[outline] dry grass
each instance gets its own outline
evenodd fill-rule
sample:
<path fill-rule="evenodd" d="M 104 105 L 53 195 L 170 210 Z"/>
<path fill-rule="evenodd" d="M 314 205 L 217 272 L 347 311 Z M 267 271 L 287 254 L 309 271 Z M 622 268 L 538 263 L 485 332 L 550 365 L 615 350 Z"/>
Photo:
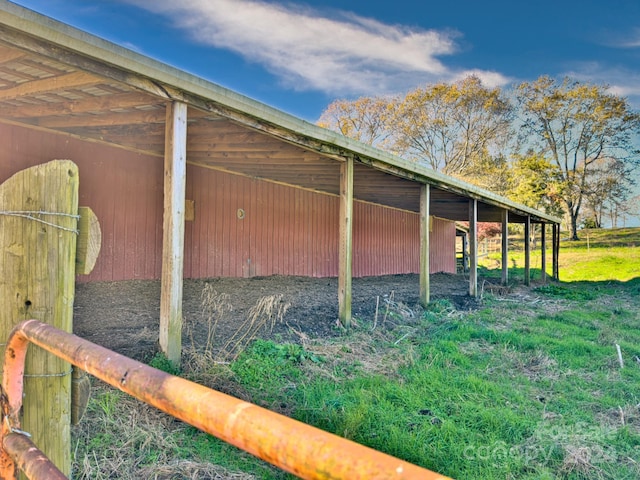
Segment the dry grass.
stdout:
<path fill-rule="evenodd" d="M 188 428 L 185 424 L 149 406 L 94 379 L 93 398 L 88 413 L 79 425 L 73 427 L 74 449 L 73 478 L 79 480 L 121 479 L 126 480 L 153 479 L 251 479 L 255 477 L 243 473 L 231 472 L 219 466 L 196 460 L 182 460 L 175 457 L 181 446 L 176 443 L 176 433 Z"/>
<path fill-rule="evenodd" d="M 568 445 L 564 448 L 565 453 L 562 465 L 560 470 L 563 474 L 568 475 L 572 473 L 577 473 L 590 478 L 599 478 L 595 475 L 602 473 L 600 469 L 591 463 L 592 461 L 592 449 L 588 447 L 576 445 Z"/>
<path fill-rule="evenodd" d="M 182 446 L 176 443 L 179 433 L 189 426 L 161 412 L 100 382 L 95 380 L 92 401 L 87 415 L 74 430 L 75 447 L 74 478 L 82 480 L 97 479 L 155 479 L 159 480 L 180 479 L 251 479 L 256 477 L 248 474 L 229 471 L 222 467 L 191 457 L 187 459 L 180 458 L 179 452 Z M 283 301 L 283 295 L 272 295 L 263 297 L 249 310 L 247 319 L 239 325 L 221 348 L 213 343 L 222 325 L 229 324 L 229 314 L 233 310 L 229 295 L 218 292 L 208 283 L 201 294 L 202 315 L 202 325 L 197 325 L 192 322 L 185 322 L 185 330 L 191 343 L 185 347 L 183 357 L 183 369 L 188 377 L 202 384 L 241 398 L 246 396 L 232 380 L 233 375 L 227 365 L 234 360 L 263 329 L 270 331 L 284 316 L 290 305 Z M 196 327 L 201 335 L 197 338 Z"/>
<path fill-rule="evenodd" d="M 235 360 L 258 335 L 262 331 L 271 332 L 277 323 L 283 322 L 284 317 L 291 304 L 284 301 L 282 294 L 270 295 L 261 297 L 249 311 L 246 319 L 232 332 L 224 332 L 225 343 L 221 346 L 216 346 L 214 341 L 222 325 L 231 325 L 230 314 L 233 310 L 229 295 L 217 292 L 211 284 L 206 284 L 201 294 L 201 316 L 199 325 L 193 321 L 185 321 L 184 326 L 191 343 L 185 346 L 183 357 L 183 366 L 186 371 L 194 373 L 210 371 L 212 365 L 221 364 L 227 364 Z M 196 338 L 195 330 L 203 327 L 207 330 L 203 338 Z"/>
<path fill-rule="evenodd" d="M 304 364 L 310 375 L 330 378 L 336 381 L 364 374 L 376 374 L 391 377 L 396 376 L 399 365 L 414 364 L 417 355 L 414 345 L 409 341 L 417 331 L 421 313 L 394 299 L 394 291 L 388 295 L 376 298 L 376 306 L 373 320 L 370 324 L 360 320 L 354 321 L 353 329 L 347 335 L 337 338 L 322 338 L 310 339 L 306 334 L 290 326 L 290 330 L 297 335 L 299 342 L 307 352 L 323 359 L 322 365 L 310 362 Z M 389 343 L 395 343 L 398 347 L 392 349 L 388 348 Z"/>
<path fill-rule="evenodd" d="M 520 375 L 532 381 L 549 380 L 553 381 L 558 379 L 560 375 L 557 361 L 543 352 L 538 350 L 530 352 L 521 352 L 509 347 L 503 347 L 500 353 L 503 363 L 495 368 L 496 370 L 507 371 L 513 376 Z"/>
<path fill-rule="evenodd" d="M 244 351 L 250 342 L 256 338 L 258 333 L 262 329 L 266 327 L 270 333 L 276 324 L 283 322 L 283 318 L 290 306 L 290 303 L 284 301 L 282 294 L 262 296 L 249 311 L 248 317 L 238 328 L 221 349 L 220 355 L 225 357 L 226 360 L 231 361 L 235 360 L 242 351 Z"/>
<path fill-rule="evenodd" d="M 199 480 L 203 479 L 210 480 L 254 480 L 255 476 L 244 473 L 237 472 L 233 473 L 219 466 L 201 462 L 197 462 L 189 460 L 175 460 L 166 465 L 156 466 L 151 466 L 140 471 L 141 478 L 157 480 Z"/>

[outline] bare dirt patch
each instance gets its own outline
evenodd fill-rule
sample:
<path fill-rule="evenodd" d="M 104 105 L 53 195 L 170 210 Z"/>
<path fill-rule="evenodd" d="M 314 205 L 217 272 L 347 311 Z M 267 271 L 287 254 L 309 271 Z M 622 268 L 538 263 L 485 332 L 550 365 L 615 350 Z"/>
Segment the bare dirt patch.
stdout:
<path fill-rule="evenodd" d="M 282 294 L 282 301 L 290 304 L 283 319 L 272 328 L 264 326 L 256 335 L 262 338 L 275 338 L 294 342 L 301 332 L 309 338 L 329 337 L 339 335 L 341 331 L 337 326 L 338 308 L 337 295 L 338 287 L 337 278 L 317 278 L 273 276 L 246 279 L 224 278 L 184 280 L 183 316 L 193 332 L 184 331 L 183 344 L 203 342 L 207 339 L 206 325 L 208 312 L 203 310 L 202 293 L 207 283 L 217 292 L 227 294 L 231 308 L 218 322 L 213 342 L 214 348 L 223 346 L 247 317 L 249 310 L 264 296 Z M 160 281 L 139 281 L 85 283 L 77 285 L 74 307 L 74 333 L 88 340 L 133 358 L 145 361 L 150 359 L 156 351 L 159 332 Z M 379 309 L 384 308 L 386 299 L 392 296 L 393 302 L 419 311 L 419 277 L 415 275 L 392 275 L 377 277 L 357 278 L 353 280 L 352 312 L 355 319 L 370 321 L 374 318 L 378 297 Z M 431 278 L 432 298 L 448 298 L 457 309 L 466 310 L 477 306 L 476 301 L 468 296 L 468 280 L 463 276 L 435 273 Z"/>

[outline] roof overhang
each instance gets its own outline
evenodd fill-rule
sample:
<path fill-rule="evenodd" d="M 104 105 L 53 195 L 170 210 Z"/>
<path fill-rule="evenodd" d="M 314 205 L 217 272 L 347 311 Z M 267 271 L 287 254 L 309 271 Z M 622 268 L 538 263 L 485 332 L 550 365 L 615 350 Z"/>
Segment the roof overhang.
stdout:
<path fill-rule="evenodd" d="M 478 221 L 500 221 L 503 209 L 509 210 L 509 222 L 524 222 L 528 216 L 533 223 L 560 223 L 560 219 L 512 201 L 488 191 L 322 128 L 210 82 L 9 2 L 2 0 L 0 6 L 0 76 L 5 86 L 0 92 L 0 122 L 25 126 L 110 144 L 152 155 L 163 156 L 164 112 L 167 102 L 180 101 L 189 105 L 188 161 L 201 166 L 293 185 L 332 194 L 338 194 L 340 162 L 352 157 L 356 162 L 355 199 L 413 211 L 419 211 L 420 184 L 431 184 L 431 214 L 452 220 L 467 220 L 469 199 L 478 200 Z"/>

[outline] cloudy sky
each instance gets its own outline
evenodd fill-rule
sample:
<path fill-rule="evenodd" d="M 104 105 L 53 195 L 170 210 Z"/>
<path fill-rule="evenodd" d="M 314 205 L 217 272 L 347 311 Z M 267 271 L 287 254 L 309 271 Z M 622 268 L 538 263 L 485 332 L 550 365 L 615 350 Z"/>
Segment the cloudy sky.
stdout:
<path fill-rule="evenodd" d="M 473 72 L 488 85 L 507 87 L 545 75 L 564 76 L 610 85 L 612 92 L 628 97 L 634 107 L 640 109 L 640 0 L 581 0 L 495 1 L 459 0 L 455 2 L 403 0 L 300 1 L 218 0 L 16 0 L 17 3 L 197 75 L 302 118 L 314 122 L 333 99 L 402 92 L 427 83 L 456 80 Z"/>

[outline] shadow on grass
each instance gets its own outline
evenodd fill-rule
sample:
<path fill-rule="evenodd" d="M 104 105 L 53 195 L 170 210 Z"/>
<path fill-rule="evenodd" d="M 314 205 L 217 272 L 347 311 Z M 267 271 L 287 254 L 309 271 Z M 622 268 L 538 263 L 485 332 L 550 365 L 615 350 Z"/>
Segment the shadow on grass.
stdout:
<path fill-rule="evenodd" d="M 530 268 L 530 274 L 531 284 L 538 292 L 553 296 L 568 298 L 576 295 L 576 292 L 582 292 L 577 295 L 585 299 L 593 299 L 600 293 L 610 294 L 615 292 L 626 293 L 632 295 L 640 295 L 640 276 L 631 279 L 626 281 L 614 280 L 607 280 L 589 281 L 585 280 L 569 281 L 554 281 L 549 273 L 545 281 L 542 280 L 542 271 L 538 268 Z M 501 269 L 490 269 L 480 266 L 478 268 L 478 275 L 480 279 L 485 279 L 493 283 L 500 283 L 501 277 Z M 509 267 L 509 286 L 523 285 L 525 273 L 523 267 Z M 584 298 L 585 295 L 591 298 Z"/>

